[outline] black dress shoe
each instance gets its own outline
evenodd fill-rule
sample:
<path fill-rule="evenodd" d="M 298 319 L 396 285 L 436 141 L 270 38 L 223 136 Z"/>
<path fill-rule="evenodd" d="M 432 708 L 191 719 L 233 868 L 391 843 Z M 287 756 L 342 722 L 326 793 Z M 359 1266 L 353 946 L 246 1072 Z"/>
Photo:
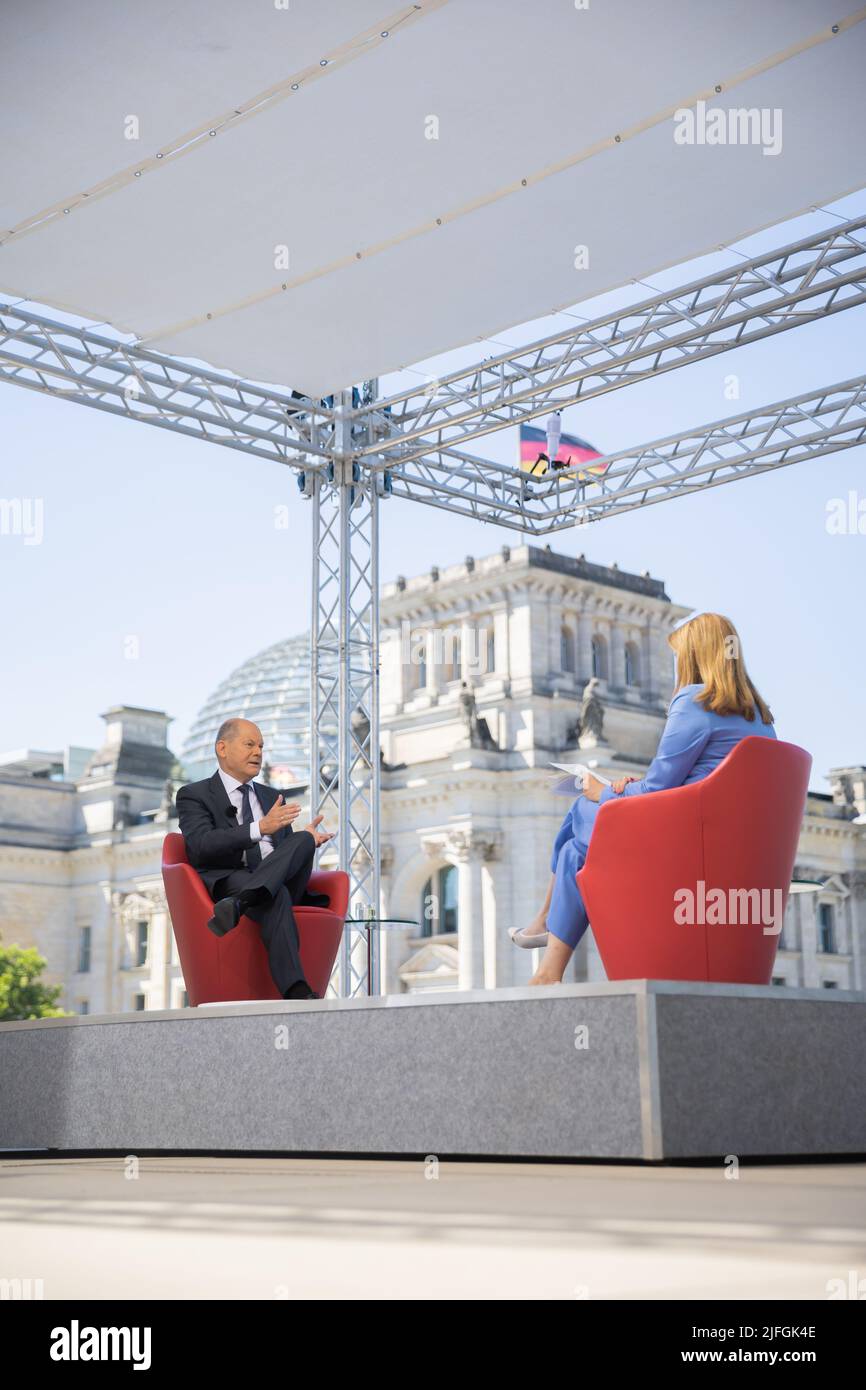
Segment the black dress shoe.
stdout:
<path fill-rule="evenodd" d="M 283 998 L 287 1000 L 308 999 L 317 999 L 320 997 L 309 985 L 304 979 L 291 985 L 283 995 Z"/>
<path fill-rule="evenodd" d="M 207 926 L 216 936 L 221 937 L 236 926 L 242 914 L 238 899 L 234 897 L 226 897 L 216 903 L 213 917 L 208 921 Z"/>

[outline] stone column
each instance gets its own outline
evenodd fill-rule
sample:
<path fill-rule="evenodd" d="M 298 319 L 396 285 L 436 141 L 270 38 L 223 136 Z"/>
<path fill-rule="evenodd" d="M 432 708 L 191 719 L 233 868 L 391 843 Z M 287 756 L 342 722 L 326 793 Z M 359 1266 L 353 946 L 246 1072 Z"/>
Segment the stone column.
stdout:
<path fill-rule="evenodd" d="M 91 936 L 91 971 L 94 975 L 90 994 L 90 1012 L 119 1012 L 123 1006 L 119 980 L 119 962 L 115 906 L 117 895 L 109 878 L 101 878 L 96 885 Z"/>
<path fill-rule="evenodd" d="M 432 701 L 436 700 L 440 689 L 441 675 L 440 661 L 442 653 L 443 640 L 441 634 L 438 630 L 434 633 L 434 624 L 429 622 L 425 624 L 424 635 L 424 644 L 426 664 L 426 692 Z"/>
<path fill-rule="evenodd" d="M 562 674 L 561 653 L 561 629 L 566 619 L 559 596 L 552 592 L 548 596 L 548 666 L 550 674 L 555 678 Z"/>
<path fill-rule="evenodd" d="M 580 683 L 584 684 L 592 677 L 592 619 L 588 610 L 584 608 L 579 612 L 577 626 L 577 640 L 576 663 L 578 679 Z"/>
<path fill-rule="evenodd" d="M 484 863 L 495 857 L 499 847 L 499 834 L 495 831 L 479 831 L 468 828 L 449 832 L 446 847 L 458 864 L 458 923 L 459 989 L 464 990 L 484 988 L 487 983 L 488 967 L 491 963 L 491 941 L 485 927 L 485 901 L 489 907 L 492 902 L 491 885 L 485 882 Z M 495 957 L 491 973 L 495 974 Z"/>
<path fill-rule="evenodd" d="M 530 686 L 534 675 L 544 679 L 548 675 L 546 658 L 542 654 L 539 634 L 544 631 L 539 622 L 539 606 L 535 597 L 529 597 L 512 608 L 509 638 L 509 676 L 519 689 Z"/>
<path fill-rule="evenodd" d="M 610 683 L 612 689 L 621 690 L 625 688 L 625 647 L 623 630 L 615 614 L 611 619 L 610 636 Z"/>
<path fill-rule="evenodd" d="M 380 650 L 380 678 L 383 706 L 392 706 L 396 709 L 401 709 L 406 698 L 406 679 L 407 673 L 403 658 L 409 658 L 411 650 L 408 634 L 405 642 L 406 652 L 404 650 L 402 621 L 399 626 L 386 629 L 381 633 Z"/>
<path fill-rule="evenodd" d="M 482 988 L 484 983 L 482 864 L 480 855 L 468 848 L 458 859 L 458 919 L 459 989 L 464 990 Z"/>
<path fill-rule="evenodd" d="M 800 915 L 800 944 L 802 979 L 802 986 L 806 988 L 820 988 L 820 981 L 817 960 L 818 939 L 816 897 L 816 893 L 805 893 L 798 896 L 798 907 Z"/>
<path fill-rule="evenodd" d="M 503 838 L 501 832 L 490 832 L 483 855 L 482 880 L 484 955 L 484 983 L 486 989 L 494 989 L 502 984 L 510 983 L 510 968 L 513 962 L 514 947 L 502 930 L 497 909 L 498 901 L 497 891 L 503 888 L 495 865 L 501 860 Z M 507 901 L 509 896 L 505 893 L 502 900 Z"/>
<path fill-rule="evenodd" d="M 862 992 L 866 987 L 866 971 L 863 966 L 866 961 L 866 873 L 856 871 L 847 875 L 847 883 L 851 890 L 850 907 L 850 947 L 853 968 L 850 988 Z"/>
<path fill-rule="evenodd" d="M 510 668 L 510 605 L 506 598 L 506 603 L 495 610 L 493 617 L 496 669 L 497 676 L 505 683 L 509 681 L 511 673 Z"/>
<path fill-rule="evenodd" d="M 172 1008 L 172 992 L 171 955 L 172 931 L 168 909 L 162 885 L 153 885 L 147 890 L 147 895 L 153 906 L 150 923 L 151 945 L 151 978 L 153 1007 Z"/>
<path fill-rule="evenodd" d="M 483 660 L 479 662 L 479 633 L 476 619 L 470 614 L 461 618 L 459 626 L 459 644 L 460 666 L 459 678 L 466 681 L 471 689 L 475 680 L 482 674 L 481 667 Z"/>
<path fill-rule="evenodd" d="M 642 693 L 647 700 L 651 698 L 658 692 L 653 669 L 653 632 L 651 623 L 648 619 L 642 631 L 641 658 L 641 679 Z"/>

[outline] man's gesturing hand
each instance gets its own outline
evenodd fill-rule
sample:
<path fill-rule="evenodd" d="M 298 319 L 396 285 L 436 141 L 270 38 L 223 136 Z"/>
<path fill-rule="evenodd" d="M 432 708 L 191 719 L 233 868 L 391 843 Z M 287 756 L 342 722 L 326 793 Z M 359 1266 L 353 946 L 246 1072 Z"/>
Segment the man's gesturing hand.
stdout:
<path fill-rule="evenodd" d="M 260 819 L 259 824 L 262 835 L 271 835 L 291 824 L 301 813 L 300 805 L 293 803 L 284 806 L 284 797 L 280 795 L 268 813 Z"/>
<path fill-rule="evenodd" d="M 304 829 L 312 835 L 317 848 L 327 842 L 335 836 L 332 832 L 322 831 L 319 828 L 324 816 L 319 815 L 308 825 Z"/>

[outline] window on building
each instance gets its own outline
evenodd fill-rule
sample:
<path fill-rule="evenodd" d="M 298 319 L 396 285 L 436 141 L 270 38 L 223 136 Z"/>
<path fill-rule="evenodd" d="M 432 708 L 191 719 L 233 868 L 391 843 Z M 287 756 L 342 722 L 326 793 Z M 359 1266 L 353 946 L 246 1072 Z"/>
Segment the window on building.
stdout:
<path fill-rule="evenodd" d="M 822 988 L 830 990 L 834 990 L 838 988 L 838 982 L 831 980 L 823 980 L 822 983 Z"/>
<path fill-rule="evenodd" d="M 414 684 L 415 688 L 424 689 L 427 684 L 427 664 L 426 647 L 419 648 L 417 663 L 415 668 L 416 674 Z"/>
<path fill-rule="evenodd" d="M 608 677 L 607 644 L 603 637 L 597 634 L 592 637 L 592 675 L 605 681 Z"/>
<path fill-rule="evenodd" d="M 180 1007 L 185 1009 L 189 1007 L 189 998 L 187 990 L 184 989 L 181 994 Z"/>
<path fill-rule="evenodd" d="M 145 996 L 143 993 L 139 993 L 134 996 L 134 1007 L 136 1011 L 145 1011 Z"/>
<path fill-rule="evenodd" d="M 80 928 L 79 939 L 78 962 L 77 968 L 79 973 L 88 973 L 91 968 L 91 948 L 92 930 L 90 924 Z"/>
<path fill-rule="evenodd" d="M 495 672 L 496 666 L 495 632 L 492 625 L 487 627 L 485 635 L 486 637 L 486 670 L 487 674 Z"/>
<path fill-rule="evenodd" d="M 136 922 L 136 965 L 138 968 L 147 964 L 149 925 L 146 920 Z"/>
<path fill-rule="evenodd" d="M 455 933 L 458 928 L 457 895 L 458 872 L 456 866 L 448 865 L 438 870 L 424 885 L 421 897 L 421 935 L 427 937 L 445 933 Z"/>
<path fill-rule="evenodd" d="M 826 954 L 836 954 L 835 928 L 835 917 L 833 904 L 821 901 L 818 905 L 818 920 L 819 952 Z"/>
<path fill-rule="evenodd" d="M 573 630 L 567 625 L 562 625 L 560 631 L 560 665 L 562 672 L 572 675 L 575 671 L 575 642 Z"/>
<path fill-rule="evenodd" d="M 89 1014 L 89 1000 L 78 1000 L 77 1013 L 82 1016 Z"/>
<path fill-rule="evenodd" d="M 773 976 L 771 981 L 773 986 L 777 986 L 781 987 L 785 986 L 786 982 L 784 977 L 780 976 Z"/>
<path fill-rule="evenodd" d="M 636 643 L 628 642 L 625 646 L 625 681 L 627 686 L 637 687 L 640 683 L 640 666 L 639 651 Z"/>

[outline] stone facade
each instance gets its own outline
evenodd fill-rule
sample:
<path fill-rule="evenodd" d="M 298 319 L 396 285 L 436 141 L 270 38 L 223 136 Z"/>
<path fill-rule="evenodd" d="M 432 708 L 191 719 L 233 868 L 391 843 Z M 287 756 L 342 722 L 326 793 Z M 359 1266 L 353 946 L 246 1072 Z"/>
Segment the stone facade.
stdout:
<path fill-rule="evenodd" d="M 491 988 L 523 984 L 533 971 L 535 954 L 513 947 L 506 929 L 528 923 L 544 899 L 552 844 L 568 802 L 550 791 L 550 762 L 594 759 L 606 775 L 643 774 L 656 749 L 673 686 L 673 661 L 666 635 L 690 609 L 672 604 L 659 581 L 524 546 L 384 586 L 381 602 L 382 648 L 381 729 L 387 771 L 383 774 L 382 843 L 388 847 L 382 867 L 384 910 L 391 918 L 417 918 L 421 929 L 390 929 L 383 936 L 382 977 L 386 992 L 448 987 Z M 832 772 L 833 796 L 809 795 L 796 877 L 821 883 L 820 890 L 790 896 L 775 977 L 779 983 L 864 989 L 866 827 L 853 819 L 866 811 L 866 769 L 853 767 Z M 449 868 L 457 875 L 457 930 L 428 935 L 429 903 Z M 577 735 L 583 689 L 593 676 L 603 709 L 602 735 Z M 479 746 L 461 713 L 464 679 L 499 748 Z M 573 978 L 594 981 L 606 978 L 589 932 L 574 955 Z"/>
<path fill-rule="evenodd" d="M 101 1013 L 183 1007 L 186 996 L 163 890 L 160 867 L 161 843 L 170 824 L 165 785 L 174 761 L 165 741 L 169 720 L 163 713 L 120 706 L 106 712 L 106 743 L 91 755 L 82 777 L 75 782 L 50 780 L 51 763 L 38 775 L 16 772 L 8 760 L 0 774 L 0 935 L 5 943 L 37 947 L 47 960 L 46 982 L 63 986 L 60 1006 L 78 1012 Z"/>
<path fill-rule="evenodd" d="M 383 587 L 382 597 L 382 915 L 419 924 L 391 927 L 382 934 L 382 982 L 386 992 L 511 986 L 527 981 L 535 955 L 512 946 L 506 928 L 528 922 L 547 888 L 551 844 L 569 802 L 550 791 L 550 761 L 594 759 L 607 775 L 642 774 L 655 752 L 672 690 L 673 666 L 666 635 L 689 610 L 671 603 L 660 581 L 558 555 L 525 545 Z M 0 934 L 5 942 L 37 946 L 48 959 L 47 980 L 63 986 L 62 1006 L 96 1013 L 181 1007 L 186 999 L 162 889 L 159 852 L 165 831 L 176 828 L 170 794 L 182 775 L 167 747 L 168 718 L 163 713 L 120 706 L 107 712 L 105 745 L 87 759 L 83 775 L 72 781 L 63 755 L 20 753 L 0 760 Z M 866 823 L 866 768 L 857 764 L 831 772 L 832 795 L 809 795 L 795 876 L 819 886 L 789 900 L 775 973 L 778 984 L 863 989 L 866 949 Z M 595 981 L 605 976 L 589 932 L 574 956 L 573 979 Z M 590 679 L 601 704 L 602 728 L 581 704 Z"/>

